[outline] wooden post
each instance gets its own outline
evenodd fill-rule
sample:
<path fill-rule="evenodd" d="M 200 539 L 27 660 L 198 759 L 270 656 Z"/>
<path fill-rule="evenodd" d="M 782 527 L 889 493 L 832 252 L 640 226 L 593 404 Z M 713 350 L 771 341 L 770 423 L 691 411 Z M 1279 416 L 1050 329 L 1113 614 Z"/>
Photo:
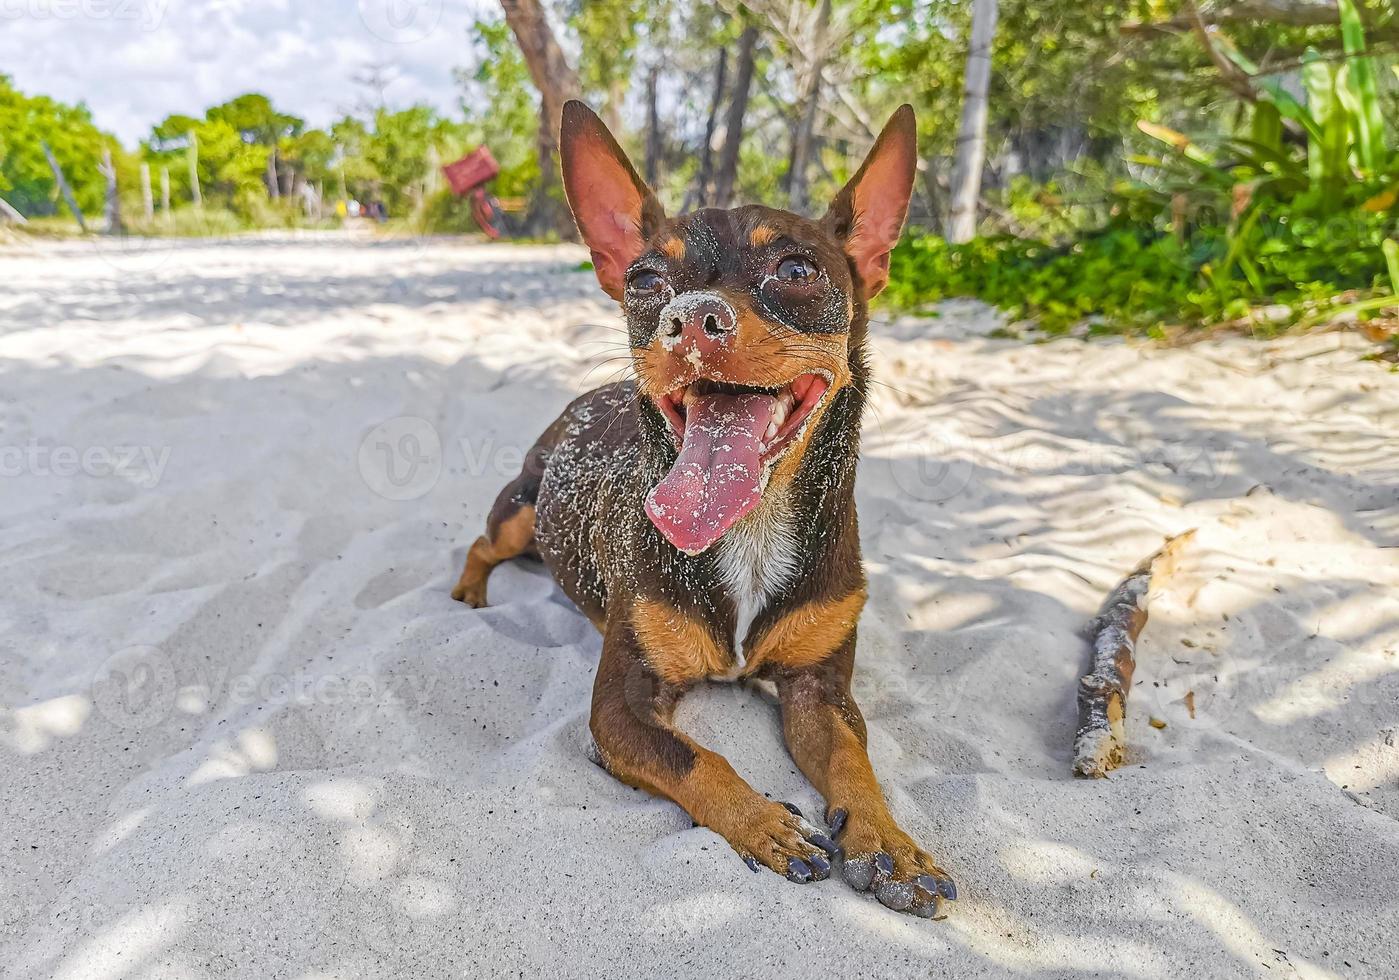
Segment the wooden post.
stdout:
<path fill-rule="evenodd" d="M 168 167 L 163 166 L 161 170 L 162 213 L 168 215 L 171 209 L 170 190 L 170 177 Z"/>
<path fill-rule="evenodd" d="M 106 184 L 105 206 L 106 234 L 120 234 L 124 230 L 120 210 L 116 172 L 110 149 L 104 147 L 99 171 L 104 176 Z"/>
<path fill-rule="evenodd" d="M 192 202 L 196 208 L 202 208 L 202 194 L 200 186 L 198 170 L 198 144 L 196 132 L 189 130 L 188 138 L 187 160 L 190 178 Z"/>
<path fill-rule="evenodd" d="M 424 179 L 424 198 L 429 198 L 439 191 L 441 183 L 440 156 L 435 144 L 430 144 L 427 153 L 427 167 Z"/>
<path fill-rule="evenodd" d="M 148 221 L 154 218 L 154 205 L 151 181 L 150 165 L 144 162 L 140 166 L 140 176 L 143 206 L 145 217 Z"/>
<path fill-rule="evenodd" d="M 0 198 L 0 219 L 8 220 L 20 225 L 27 224 L 27 219 L 15 208 L 2 198 Z"/>
<path fill-rule="evenodd" d="M 75 217 L 82 231 L 86 233 L 88 229 L 83 215 L 77 204 L 63 172 L 46 141 L 41 141 L 41 148 L 53 172 L 60 191 L 68 207 Z"/>

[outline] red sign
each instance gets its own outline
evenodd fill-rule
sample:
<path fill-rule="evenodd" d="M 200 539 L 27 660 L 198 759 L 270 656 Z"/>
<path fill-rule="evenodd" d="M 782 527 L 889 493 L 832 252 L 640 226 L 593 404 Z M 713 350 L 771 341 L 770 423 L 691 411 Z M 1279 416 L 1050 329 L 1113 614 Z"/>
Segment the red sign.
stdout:
<path fill-rule="evenodd" d="M 486 146 L 482 145 L 456 162 L 443 166 L 443 172 L 453 193 L 459 196 L 466 195 L 474 189 L 497 176 L 500 171 L 500 167 Z"/>

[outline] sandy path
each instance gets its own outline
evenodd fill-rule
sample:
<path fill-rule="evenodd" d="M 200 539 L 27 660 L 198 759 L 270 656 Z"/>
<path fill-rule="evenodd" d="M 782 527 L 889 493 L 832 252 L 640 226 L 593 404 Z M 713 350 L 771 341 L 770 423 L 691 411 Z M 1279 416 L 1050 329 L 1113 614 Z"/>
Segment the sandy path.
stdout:
<path fill-rule="evenodd" d="M 747 871 L 722 841 L 667 805 L 620 786 L 582 758 L 586 708 L 599 639 L 537 568 L 506 566 L 493 581 L 494 608 L 472 613 L 447 598 L 462 553 L 519 454 L 571 394 L 614 375 L 618 322 L 574 249 L 308 238 L 0 251 L 0 961 L 18 977 L 709 976 L 713 975 L 1395 977 L 1399 957 L 1399 379 L 1343 334 L 1165 349 L 1118 342 L 1025 344 L 985 337 L 994 320 L 971 305 L 876 327 L 879 388 L 861 469 L 861 521 L 872 584 L 856 678 L 875 760 L 899 818 L 957 876 L 963 899 L 941 924 L 899 917 L 836 882 L 800 887 Z M 1102 783 L 1068 777 L 1082 624 L 1115 579 L 1170 532 L 1200 527 L 1180 575 L 1154 602 L 1128 722 L 1135 763 Z M 751 692 L 715 687 L 686 702 L 681 722 L 765 791 L 819 813 L 818 801 L 782 751 L 774 712 Z"/>

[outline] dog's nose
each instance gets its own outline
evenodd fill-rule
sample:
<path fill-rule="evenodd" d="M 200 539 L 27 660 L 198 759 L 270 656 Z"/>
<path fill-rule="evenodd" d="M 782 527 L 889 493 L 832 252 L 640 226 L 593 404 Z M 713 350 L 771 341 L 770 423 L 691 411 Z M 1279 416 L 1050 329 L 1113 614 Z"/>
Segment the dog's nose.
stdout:
<path fill-rule="evenodd" d="M 693 350 L 702 356 L 727 346 L 737 331 L 737 316 L 732 306 L 715 293 L 682 293 L 670 302 L 661 313 L 658 333 L 662 346 L 668 350 L 688 354 Z"/>

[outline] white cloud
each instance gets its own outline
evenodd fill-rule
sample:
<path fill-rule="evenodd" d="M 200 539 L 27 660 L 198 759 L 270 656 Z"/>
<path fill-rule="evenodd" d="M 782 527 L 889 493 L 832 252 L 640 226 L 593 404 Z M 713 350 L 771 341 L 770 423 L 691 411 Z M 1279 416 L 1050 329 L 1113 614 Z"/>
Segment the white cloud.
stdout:
<path fill-rule="evenodd" d="M 473 56 L 469 30 L 474 19 L 498 16 L 499 7 L 489 0 L 319 0 L 296 3 L 285 0 L 0 0 L 0 73 L 11 74 L 22 91 L 90 105 L 99 126 L 114 132 L 129 145 L 148 134 L 152 125 L 171 113 L 199 114 L 209 106 L 252 90 L 269 95 L 278 108 L 306 118 L 311 125 L 325 125 L 368 95 L 352 79 L 371 63 L 383 64 L 394 79 L 385 93 L 391 106 L 424 101 L 446 111 L 455 108 L 458 95 L 451 69 L 468 64 Z"/>

